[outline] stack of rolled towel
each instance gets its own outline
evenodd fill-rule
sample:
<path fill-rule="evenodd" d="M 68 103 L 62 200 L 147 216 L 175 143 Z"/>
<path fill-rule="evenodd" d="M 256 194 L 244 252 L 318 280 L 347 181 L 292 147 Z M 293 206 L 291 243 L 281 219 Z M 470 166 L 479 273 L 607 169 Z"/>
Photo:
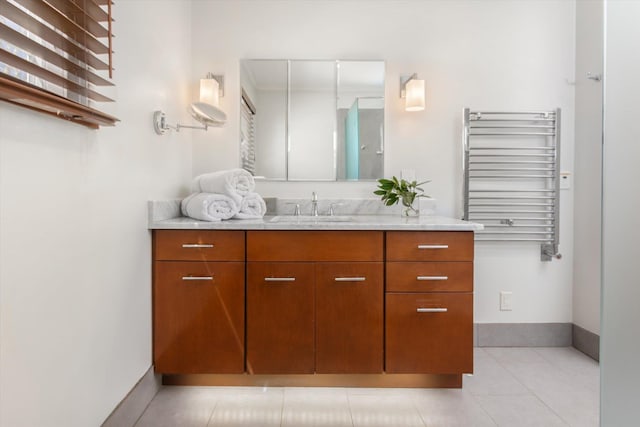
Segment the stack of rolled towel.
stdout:
<path fill-rule="evenodd" d="M 266 212 L 266 204 L 260 195 L 254 192 L 255 184 L 253 176 L 247 171 L 243 169 L 232 169 L 197 176 L 193 182 L 191 195 L 182 200 L 181 207 L 183 215 L 196 219 L 206 221 L 219 221 L 233 218 L 242 219 L 257 219 L 263 217 Z"/>

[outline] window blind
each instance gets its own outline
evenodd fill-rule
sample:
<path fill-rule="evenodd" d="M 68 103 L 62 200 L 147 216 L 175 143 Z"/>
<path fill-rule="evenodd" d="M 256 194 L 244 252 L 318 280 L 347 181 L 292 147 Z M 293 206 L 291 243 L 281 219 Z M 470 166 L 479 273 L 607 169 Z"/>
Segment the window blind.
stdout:
<path fill-rule="evenodd" d="M 113 85 L 112 0 L 0 0 L 0 99 L 93 128 L 105 125 L 114 125 L 118 119 L 100 111 L 100 104 L 114 101 L 107 93 Z"/>

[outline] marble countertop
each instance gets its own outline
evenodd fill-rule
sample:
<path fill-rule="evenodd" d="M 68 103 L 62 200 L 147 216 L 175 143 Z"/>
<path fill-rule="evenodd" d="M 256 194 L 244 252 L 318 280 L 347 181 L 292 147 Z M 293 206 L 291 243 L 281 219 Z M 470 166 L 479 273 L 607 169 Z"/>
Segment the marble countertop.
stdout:
<path fill-rule="evenodd" d="M 214 222 L 201 221 L 186 217 L 179 217 L 149 221 L 149 229 L 201 229 L 224 230 L 393 230 L 416 231 L 428 230 L 435 231 L 477 231 L 483 229 L 483 225 L 447 217 L 435 216 L 423 216 L 415 218 L 404 218 L 399 215 L 352 215 L 333 218 L 329 217 L 320 217 L 316 219 L 305 216 L 298 218 L 291 216 L 266 216 L 262 219 L 246 220 L 229 220 Z"/>

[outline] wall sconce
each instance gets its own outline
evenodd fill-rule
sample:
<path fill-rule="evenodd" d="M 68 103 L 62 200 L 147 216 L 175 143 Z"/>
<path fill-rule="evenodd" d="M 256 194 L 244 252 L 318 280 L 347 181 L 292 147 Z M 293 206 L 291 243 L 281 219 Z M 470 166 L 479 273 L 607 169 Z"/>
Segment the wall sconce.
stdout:
<path fill-rule="evenodd" d="M 417 75 L 415 73 L 406 79 L 401 78 L 401 90 L 400 97 L 405 99 L 405 107 L 406 111 L 421 111 L 425 109 L 425 81 L 417 79 Z"/>
<path fill-rule="evenodd" d="M 178 124 L 174 125 L 168 125 L 166 118 L 166 114 L 160 110 L 155 111 L 153 117 L 153 123 L 155 132 L 160 135 L 164 134 L 167 130 L 172 129 L 178 131 L 182 128 L 186 128 L 203 130 L 207 130 L 209 126 L 216 127 L 222 127 L 226 122 L 227 118 L 225 113 L 218 107 L 219 103 L 219 97 L 224 95 L 224 76 L 208 73 L 206 78 L 200 80 L 200 102 L 194 102 L 189 105 L 188 110 L 190 114 L 194 119 L 203 124 L 203 126 L 195 126 Z"/>

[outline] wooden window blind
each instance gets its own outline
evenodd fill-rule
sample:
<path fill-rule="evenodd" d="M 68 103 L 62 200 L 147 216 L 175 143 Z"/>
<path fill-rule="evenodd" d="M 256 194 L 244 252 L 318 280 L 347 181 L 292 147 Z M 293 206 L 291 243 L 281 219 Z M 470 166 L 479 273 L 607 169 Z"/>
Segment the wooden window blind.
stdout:
<path fill-rule="evenodd" d="M 100 111 L 98 104 L 113 102 L 108 93 L 113 75 L 112 22 L 112 0 L 0 0 L 0 99 L 15 104 L 93 128 L 106 125 L 113 126 L 118 119 Z"/>

